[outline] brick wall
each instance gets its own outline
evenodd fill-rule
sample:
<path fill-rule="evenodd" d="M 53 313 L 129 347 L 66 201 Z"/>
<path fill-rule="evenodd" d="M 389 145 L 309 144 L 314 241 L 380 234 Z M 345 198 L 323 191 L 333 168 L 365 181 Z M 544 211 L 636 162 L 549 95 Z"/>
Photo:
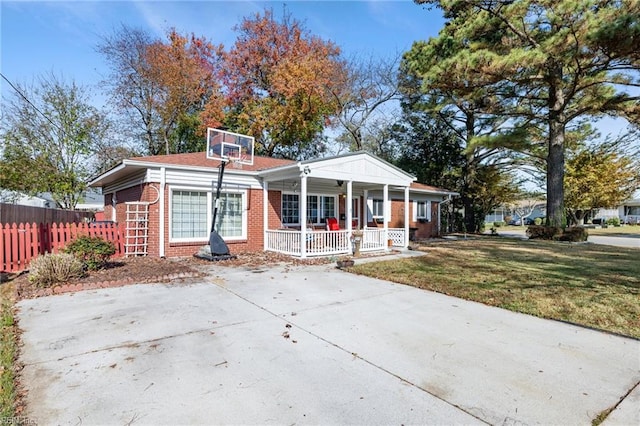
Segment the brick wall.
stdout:
<path fill-rule="evenodd" d="M 428 222 L 413 221 L 413 200 L 410 200 L 409 205 L 409 228 L 415 228 L 415 239 L 426 238 L 436 237 L 438 233 L 438 228 L 437 224 L 438 220 L 438 202 L 431 202 L 431 220 Z M 404 204 L 404 200 L 393 199 L 391 202 L 391 217 L 387 227 L 392 228 L 404 228 L 404 213 L 405 209 Z M 367 226 L 372 227 L 383 227 L 382 223 L 378 224 L 374 222 L 368 222 Z"/>

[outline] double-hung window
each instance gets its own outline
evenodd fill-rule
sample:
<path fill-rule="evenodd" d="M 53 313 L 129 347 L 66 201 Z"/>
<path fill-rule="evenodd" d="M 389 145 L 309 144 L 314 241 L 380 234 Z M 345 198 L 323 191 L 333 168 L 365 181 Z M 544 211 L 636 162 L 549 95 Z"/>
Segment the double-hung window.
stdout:
<path fill-rule="evenodd" d="M 375 219 L 383 219 L 384 217 L 384 201 L 381 199 L 373 199 L 372 202 L 372 217 Z"/>
<path fill-rule="evenodd" d="M 414 221 L 416 220 L 423 221 L 427 221 L 431 220 L 431 205 L 430 201 L 427 200 L 423 201 L 414 201 Z"/>
<path fill-rule="evenodd" d="M 298 194 L 282 194 L 282 210 L 281 214 L 282 218 L 282 225 L 297 225 L 300 223 L 299 216 L 299 198 Z"/>

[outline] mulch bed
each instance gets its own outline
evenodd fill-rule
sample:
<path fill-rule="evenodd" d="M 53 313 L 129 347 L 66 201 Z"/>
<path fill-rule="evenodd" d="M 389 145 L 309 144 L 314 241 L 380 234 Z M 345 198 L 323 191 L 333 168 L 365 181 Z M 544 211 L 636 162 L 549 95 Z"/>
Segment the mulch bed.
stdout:
<path fill-rule="evenodd" d="M 94 289 L 116 287 L 133 284 L 154 283 L 180 283 L 207 275 L 211 266 L 228 267 L 235 267 L 242 266 L 251 268 L 276 264 L 303 265 L 324 264 L 330 262 L 329 258 L 297 259 L 281 254 L 269 252 L 262 253 L 243 253 L 237 254 L 235 259 L 224 260 L 215 262 L 193 257 L 162 259 L 153 257 L 137 257 L 113 259 L 104 270 L 88 271 L 84 277 L 47 288 L 39 288 L 28 280 L 28 272 L 7 278 L 13 282 L 17 300 Z"/>

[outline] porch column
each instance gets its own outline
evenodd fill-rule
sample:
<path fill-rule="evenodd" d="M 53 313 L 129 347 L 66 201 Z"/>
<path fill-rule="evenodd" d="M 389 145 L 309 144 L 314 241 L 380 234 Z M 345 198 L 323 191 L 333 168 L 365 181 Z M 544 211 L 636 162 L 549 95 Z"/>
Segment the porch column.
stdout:
<path fill-rule="evenodd" d="M 347 191 L 345 203 L 346 217 L 346 228 L 351 236 L 352 229 L 353 213 L 352 204 L 352 182 L 350 179 L 347 183 Z"/>
<path fill-rule="evenodd" d="M 388 228 L 389 214 L 389 197 L 388 184 L 384 184 L 383 189 L 383 228 L 384 242 L 385 250 L 389 250 L 388 242 L 389 236 Z"/>
<path fill-rule="evenodd" d="M 364 230 L 368 227 L 369 215 L 368 193 L 368 189 L 364 189 L 363 194 L 363 203 L 361 215 L 361 220 L 363 223 L 362 229 Z"/>
<path fill-rule="evenodd" d="M 263 249 L 266 251 L 268 248 L 268 232 L 267 234 L 268 226 L 268 206 L 269 202 L 268 197 L 268 182 L 263 181 Z"/>
<path fill-rule="evenodd" d="M 306 174 L 301 176 L 300 209 L 300 231 L 301 229 L 300 238 L 300 252 L 301 258 L 306 258 L 307 227 L 306 228 L 307 222 L 307 178 Z"/>
<path fill-rule="evenodd" d="M 410 219 L 409 210 L 410 203 L 409 196 L 409 187 L 405 187 L 404 192 L 404 248 L 407 248 L 409 245 L 409 217 Z"/>

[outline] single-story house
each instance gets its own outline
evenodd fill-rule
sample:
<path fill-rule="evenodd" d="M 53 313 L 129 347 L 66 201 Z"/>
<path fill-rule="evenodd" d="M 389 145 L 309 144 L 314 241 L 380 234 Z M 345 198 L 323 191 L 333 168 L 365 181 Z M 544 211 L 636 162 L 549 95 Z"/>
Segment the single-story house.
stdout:
<path fill-rule="evenodd" d="M 233 253 L 252 251 L 273 251 L 301 257 L 351 253 L 354 234 L 361 239 L 361 251 L 388 250 L 389 245 L 407 247 L 410 237 L 425 238 L 440 235 L 440 205 L 457 193 L 415 182 L 415 177 L 379 158 L 366 152 L 356 152 L 327 158 L 302 161 L 296 161 L 256 156 L 251 164 L 229 163 L 224 171 L 216 229 Z M 126 158 L 120 164 L 92 180 L 89 186 L 100 187 L 105 198 L 105 219 L 125 224 L 127 254 L 167 257 L 192 255 L 202 246 L 208 244 L 219 168 L 219 163 L 206 157 L 206 152 Z M 336 218 L 340 229 L 329 231 L 326 224 L 328 218 Z"/>
<path fill-rule="evenodd" d="M 621 205 L 616 208 L 610 209 L 599 209 L 594 219 L 602 219 L 606 220 L 612 218 L 618 218 L 622 223 L 631 224 L 640 224 L 640 197 L 636 197 L 625 201 Z"/>

